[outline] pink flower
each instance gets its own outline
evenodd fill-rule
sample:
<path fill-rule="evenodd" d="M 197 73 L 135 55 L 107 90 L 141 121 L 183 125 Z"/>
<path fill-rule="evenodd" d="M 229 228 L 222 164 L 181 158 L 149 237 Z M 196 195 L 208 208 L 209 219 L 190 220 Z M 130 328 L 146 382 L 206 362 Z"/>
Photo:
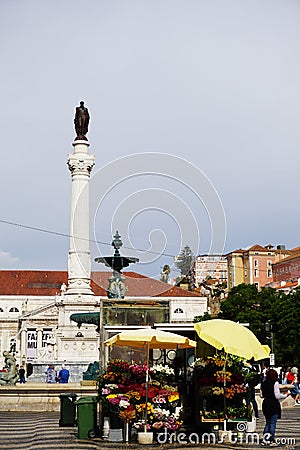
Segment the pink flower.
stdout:
<path fill-rule="evenodd" d="M 120 401 L 120 399 L 115 397 L 116 398 L 111 398 L 107 399 L 110 401 L 108 402 L 114 405 L 118 405 Z"/>
<path fill-rule="evenodd" d="M 160 396 L 157 396 L 153 398 L 152 401 L 152 402 L 157 404 L 166 403 L 166 399 L 164 397 Z"/>

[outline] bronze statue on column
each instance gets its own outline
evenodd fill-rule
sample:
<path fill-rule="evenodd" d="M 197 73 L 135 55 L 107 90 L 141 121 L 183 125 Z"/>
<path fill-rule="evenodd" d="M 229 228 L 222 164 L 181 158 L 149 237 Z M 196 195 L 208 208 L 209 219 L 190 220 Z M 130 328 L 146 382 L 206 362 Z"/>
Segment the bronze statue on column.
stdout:
<path fill-rule="evenodd" d="M 84 101 L 80 101 L 80 106 L 76 107 L 75 117 L 74 120 L 75 130 L 77 135 L 75 139 L 76 140 L 87 140 L 86 135 L 88 131 L 89 120 L 90 118 L 88 110 L 84 105 Z"/>

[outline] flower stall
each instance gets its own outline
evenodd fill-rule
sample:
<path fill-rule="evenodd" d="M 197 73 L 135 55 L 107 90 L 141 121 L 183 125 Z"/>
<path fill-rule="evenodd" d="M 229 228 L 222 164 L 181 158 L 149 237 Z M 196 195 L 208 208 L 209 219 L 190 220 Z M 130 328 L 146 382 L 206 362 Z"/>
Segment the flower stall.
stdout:
<path fill-rule="evenodd" d="M 175 384 L 174 370 L 168 366 L 162 365 L 155 365 L 149 369 L 148 400 L 146 405 L 146 387 L 145 383 L 146 365 L 138 364 L 134 362 L 130 363 L 120 360 L 114 360 L 108 363 L 107 369 L 98 380 L 98 387 L 102 405 L 102 415 L 110 417 L 110 429 L 123 429 L 123 441 L 127 441 L 138 432 L 144 430 L 146 417 L 147 421 L 146 428 L 156 434 L 165 430 L 174 431 L 178 429 L 182 423 L 180 419 L 181 414 L 180 397 L 177 386 Z"/>
<path fill-rule="evenodd" d="M 196 359 L 194 363 L 194 373 L 198 403 L 198 411 L 200 411 L 200 418 L 201 422 L 216 423 L 224 422 L 225 418 L 227 423 L 233 422 L 250 421 L 252 416 L 252 409 L 247 401 L 248 390 L 247 387 L 247 379 L 249 368 L 246 363 L 245 359 L 221 352 L 210 357 Z"/>

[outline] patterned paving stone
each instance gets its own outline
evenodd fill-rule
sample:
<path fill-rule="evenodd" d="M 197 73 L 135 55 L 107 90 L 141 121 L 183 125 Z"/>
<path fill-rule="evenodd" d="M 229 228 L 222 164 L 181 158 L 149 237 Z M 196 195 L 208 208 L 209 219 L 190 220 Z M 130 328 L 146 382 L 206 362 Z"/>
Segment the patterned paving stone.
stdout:
<path fill-rule="evenodd" d="M 124 444 L 104 442 L 99 438 L 84 440 L 77 439 L 77 427 L 59 427 L 59 414 L 55 413 L 48 413 L 0 412 L 0 450 L 14 450 L 18 449 L 27 450 L 58 450 L 62 449 L 71 450 L 107 449 L 108 450 L 123 448 L 125 450 L 144 449 L 151 450 L 152 448 L 165 450 L 174 449 L 180 449 L 180 450 L 196 448 L 213 450 L 213 448 L 234 449 L 247 449 L 264 448 L 255 442 L 252 444 L 243 442 L 218 444 L 216 443 L 195 445 L 191 444 L 184 445 L 176 443 L 167 443 L 161 446 L 157 444 L 152 446 L 143 446 L 136 444 Z M 296 449 L 300 450 L 300 407 L 295 407 L 283 410 L 282 419 L 278 421 L 276 437 L 281 441 L 279 448 L 291 449 Z M 257 426 L 257 431 L 261 437 L 264 424 L 262 417 Z"/>

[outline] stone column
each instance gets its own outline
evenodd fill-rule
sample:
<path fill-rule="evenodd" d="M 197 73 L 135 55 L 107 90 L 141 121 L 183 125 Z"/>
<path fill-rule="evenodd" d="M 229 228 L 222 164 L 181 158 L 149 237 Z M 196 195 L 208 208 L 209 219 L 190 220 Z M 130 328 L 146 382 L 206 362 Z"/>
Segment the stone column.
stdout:
<path fill-rule="evenodd" d="M 71 211 L 70 226 L 70 247 L 68 259 L 68 287 L 65 295 L 83 294 L 94 295 L 90 286 L 91 261 L 90 256 L 89 233 L 89 187 L 90 173 L 94 165 L 94 156 L 88 153 L 89 142 L 82 140 L 75 140 L 73 144 L 74 148 L 74 154 L 69 154 L 67 163 L 72 175 Z"/>
<path fill-rule="evenodd" d="M 22 327 L 20 338 L 20 356 L 22 359 L 23 355 L 27 356 L 26 353 L 27 349 L 27 345 L 26 338 L 27 338 L 26 331 L 26 327 L 25 329 L 23 324 Z"/>

